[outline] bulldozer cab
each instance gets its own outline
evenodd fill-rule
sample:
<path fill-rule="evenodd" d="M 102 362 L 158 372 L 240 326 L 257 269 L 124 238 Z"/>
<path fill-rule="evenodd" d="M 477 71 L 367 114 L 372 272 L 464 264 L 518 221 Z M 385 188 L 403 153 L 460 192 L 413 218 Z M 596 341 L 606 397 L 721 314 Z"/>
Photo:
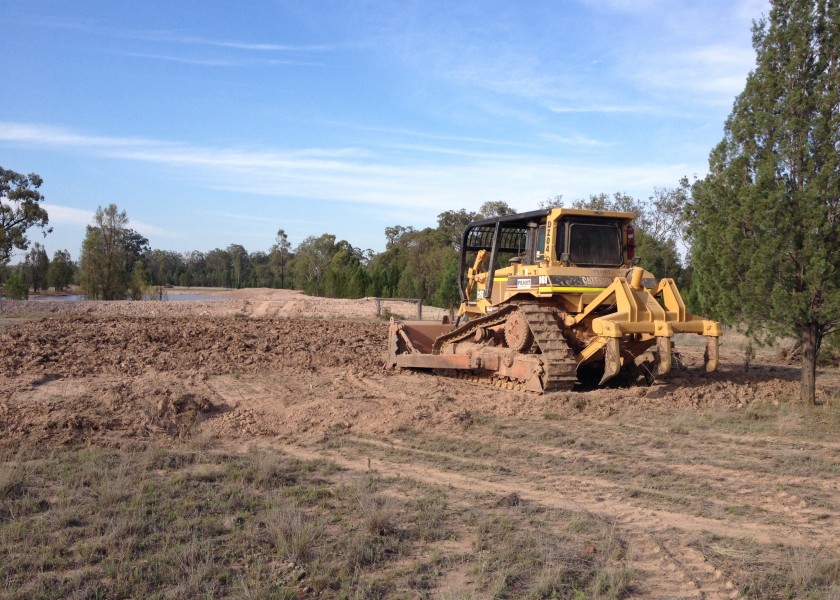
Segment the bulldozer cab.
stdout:
<path fill-rule="evenodd" d="M 520 273 L 546 276 L 549 270 L 556 272 L 565 267 L 618 269 L 630 265 L 634 254 L 632 221 L 634 214 L 625 212 L 599 211 L 560 208 L 497 217 L 470 223 L 463 233 L 460 251 L 459 284 L 462 303 L 497 303 L 503 299 L 500 293 L 494 293 L 494 286 Z"/>

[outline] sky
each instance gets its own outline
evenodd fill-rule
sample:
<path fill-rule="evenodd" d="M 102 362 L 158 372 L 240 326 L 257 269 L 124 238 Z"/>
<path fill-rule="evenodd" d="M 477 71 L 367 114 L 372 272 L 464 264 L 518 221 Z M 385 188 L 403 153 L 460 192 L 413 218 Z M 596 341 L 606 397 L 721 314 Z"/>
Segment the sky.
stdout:
<path fill-rule="evenodd" d="M 659 187 L 675 187 L 682 176 L 704 176 L 710 150 L 722 139 L 724 122 L 756 59 L 751 44 L 751 24 L 769 10 L 766 0 L 671 1 L 667 0 L 391 1 L 258 0 L 242 3 L 202 0 L 73 0 L 0 0 L 0 81 L 0 167 L 39 175 L 53 232 L 44 239 L 36 229 L 29 236 L 52 252 L 66 248 L 75 259 L 96 208 L 113 203 L 127 213 L 131 227 L 148 238 L 153 248 L 183 252 L 240 244 L 250 251 L 268 251 L 281 227 L 294 247 L 308 236 L 330 233 L 363 249 L 383 250 L 386 226 L 435 227 L 438 214 L 449 209 L 477 210 L 483 202 L 501 200 L 523 213 L 560 194 L 568 203 L 591 194 L 621 192 L 646 200 Z"/>

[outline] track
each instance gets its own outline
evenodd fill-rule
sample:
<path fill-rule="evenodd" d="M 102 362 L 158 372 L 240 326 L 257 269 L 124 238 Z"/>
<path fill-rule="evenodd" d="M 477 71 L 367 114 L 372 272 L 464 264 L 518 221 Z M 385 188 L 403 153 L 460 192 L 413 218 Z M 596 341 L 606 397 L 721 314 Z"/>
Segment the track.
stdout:
<path fill-rule="evenodd" d="M 569 347 L 563 334 L 563 330 L 556 311 L 556 305 L 550 300 L 515 300 L 503 306 L 497 311 L 481 317 L 473 319 L 461 327 L 436 339 L 433 350 L 436 354 L 444 352 L 446 347 L 457 343 L 471 340 L 480 329 L 500 326 L 518 310 L 523 314 L 534 337 L 542 365 L 541 381 L 544 392 L 570 391 L 577 382 L 576 371 L 577 364 L 573 352 Z M 477 382 L 485 382 L 505 388 L 498 375 L 481 376 L 482 374 L 469 372 L 458 376 Z"/>

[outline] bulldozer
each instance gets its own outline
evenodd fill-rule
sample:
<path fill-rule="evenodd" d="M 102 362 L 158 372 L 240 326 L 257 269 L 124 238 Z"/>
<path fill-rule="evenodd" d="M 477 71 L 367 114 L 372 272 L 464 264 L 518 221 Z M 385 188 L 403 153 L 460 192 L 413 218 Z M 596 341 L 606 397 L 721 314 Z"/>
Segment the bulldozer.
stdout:
<path fill-rule="evenodd" d="M 608 383 L 651 384 L 668 373 L 680 358 L 673 348 L 673 337 L 680 332 L 705 336 L 705 372 L 717 370 L 721 324 L 689 313 L 673 278 L 658 279 L 640 266 L 635 250 L 634 214 L 630 212 L 553 208 L 474 221 L 467 225 L 460 239 L 458 280 L 461 300 L 456 319 L 444 318 L 443 322 L 390 320 L 385 361 L 385 368 L 424 369 L 511 389 L 541 393 L 602 386 Z"/>

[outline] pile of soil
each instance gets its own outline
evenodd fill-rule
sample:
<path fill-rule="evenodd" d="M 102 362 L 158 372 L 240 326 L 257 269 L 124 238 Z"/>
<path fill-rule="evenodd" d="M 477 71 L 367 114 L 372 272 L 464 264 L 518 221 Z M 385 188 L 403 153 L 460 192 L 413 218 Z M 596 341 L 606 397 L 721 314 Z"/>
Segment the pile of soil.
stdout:
<path fill-rule="evenodd" d="M 384 324 L 292 319 L 262 320 L 180 317 L 139 318 L 135 317 L 113 318 L 80 317 L 76 318 L 50 318 L 24 323 L 0 334 L 0 371 L 7 377 L 44 373 L 65 377 L 77 377 L 95 374 L 138 375 L 151 371 L 196 374 L 216 374 L 236 372 L 254 372 L 282 365 L 294 365 L 307 372 L 323 367 L 353 364 L 363 369 L 377 368 L 384 347 L 387 330 Z"/>
<path fill-rule="evenodd" d="M 207 385 L 206 380 L 226 374 L 287 372 L 291 365 L 291 376 L 315 374 L 326 368 L 347 367 L 374 372 L 381 368 L 380 355 L 385 343 L 385 324 L 319 320 L 170 317 L 80 317 L 49 318 L 17 324 L 0 333 L 0 425 L 5 435 L 0 444 L 13 444 L 20 440 L 95 443 L 117 443 L 139 437 L 181 437 L 205 419 L 230 409 L 224 400 Z"/>
<path fill-rule="evenodd" d="M 0 445 L 32 441 L 117 444 L 140 437 L 181 437 L 197 428 L 229 439 L 274 436 L 290 440 L 317 440 L 344 433 L 385 434 L 411 429 L 461 429 L 486 416 L 516 416 L 524 418 L 573 418 L 579 414 L 598 417 L 633 411 L 703 410 L 712 407 L 736 410 L 753 404 L 797 401 L 799 369 L 782 364 L 755 364 L 746 370 L 739 350 L 723 348 L 721 371 L 710 375 L 702 373 L 702 347 L 683 349 L 682 357 L 691 370 L 673 372 L 666 383 L 647 388 L 614 388 L 537 395 L 504 390 L 425 373 L 383 372 L 381 359 L 388 329 L 384 321 L 335 319 L 274 318 L 212 317 L 203 315 L 201 304 L 177 303 L 193 309 L 193 315 L 152 317 L 70 314 L 7 325 L 0 333 L 0 427 L 4 432 Z M 819 375 L 818 394 L 822 400 L 837 401 L 838 377 L 836 370 Z M 360 301 L 330 301 L 352 307 Z"/>
<path fill-rule="evenodd" d="M 3 386 L 0 404 L 0 427 L 4 432 L 3 445 L 55 443 L 89 445 L 120 445 L 141 439 L 158 438 L 182 438 L 192 434 L 199 423 L 217 410 L 215 395 L 198 382 L 180 379 L 169 375 L 156 374 L 130 378 L 105 377 L 82 381 L 66 379 L 51 375 L 18 381 L 15 386 Z"/>

